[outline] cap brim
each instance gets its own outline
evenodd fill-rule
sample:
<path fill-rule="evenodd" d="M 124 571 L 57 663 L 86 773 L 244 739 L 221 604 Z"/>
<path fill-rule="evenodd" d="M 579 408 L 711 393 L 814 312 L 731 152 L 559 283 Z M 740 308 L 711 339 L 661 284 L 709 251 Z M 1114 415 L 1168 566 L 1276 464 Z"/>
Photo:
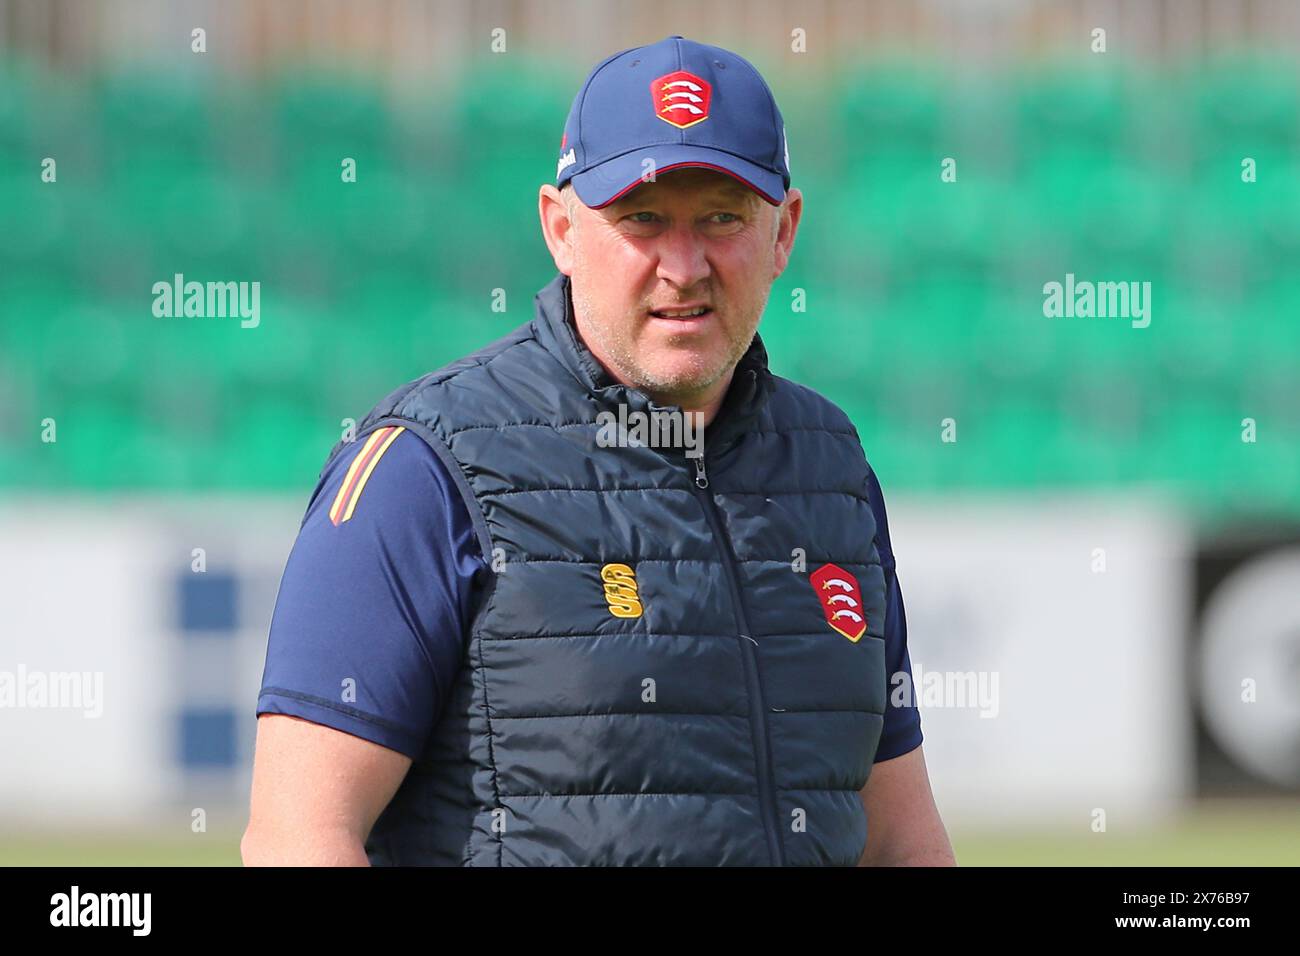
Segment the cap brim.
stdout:
<path fill-rule="evenodd" d="M 656 176 L 669 170 L 684 167 L 710 168 L 726 174 L 754 191 L 769 204 L 778 205 L 785 199 L 785 186 L 783 176 L 724 151 L 695 145 L 679 144 L 666 144 L 661 146 L 637 150 L 612 159 L 571 177 L 575 191 L 584 204 L 593 209 L 606 206 L 643 183 L 644 161 L 650 158 Z"/>

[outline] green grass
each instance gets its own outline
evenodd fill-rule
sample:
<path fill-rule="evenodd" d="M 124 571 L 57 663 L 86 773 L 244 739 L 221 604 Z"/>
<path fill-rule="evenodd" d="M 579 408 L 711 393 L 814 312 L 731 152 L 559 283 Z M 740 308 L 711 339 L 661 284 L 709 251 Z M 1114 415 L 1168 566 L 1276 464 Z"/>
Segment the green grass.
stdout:
<path fill-rule="evenodd" d="M 951 834 L 958 863 L 967 866 L 1096 866 L 1115 867 L 1142 866 L 1300 866 L 1300 802 L 1286 806 L 1247 808 L 1237 804 L 1199 809 L 1166 826 L 1138 831 L 1094 833 L 1084 823 L 1074 835 L 1057 830 L 1038 831 L 1027 828 L 997 832 L 966 833 L 954 830 Z"/>
<path fill-rule="evenodd" d="M 1136 832 L 1113 829 L 1106 833 L 1092 833 L 1084 824 L 1076 835 L 1057 829 L 1038 830 L 1023 828 L 1003 832 L 950 830 L 959 864 L 968 866 L 1064 865 L 1069 866 L 1300 866 L 1300 802 L 1284 804 L 1259 805 L 1236 803 L 1203 806 L 1163 826 Z M 0 865 L 70 866 L 139 865 L 168 866 L 240 866 L 239 833 L 194 834 L 179 840 L 145 832 L 40 834 L 26 831 L 0 834 Z"/>
<path fill-rule="evenodd" d="M 0 835 L 0 866 L 241 866 L 239 850 L 240 833 L 220 834 L 196 834 L 181 840 L 148 833 L 133 834 L 125 833 L 50 833 L 40 834 L 7 832 Z"/>

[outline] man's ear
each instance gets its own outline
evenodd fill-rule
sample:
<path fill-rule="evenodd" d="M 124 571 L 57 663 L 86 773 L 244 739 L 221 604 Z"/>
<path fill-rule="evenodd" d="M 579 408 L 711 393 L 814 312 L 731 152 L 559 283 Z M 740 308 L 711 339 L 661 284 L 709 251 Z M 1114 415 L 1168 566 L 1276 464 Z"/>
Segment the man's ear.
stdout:
<path fill-rule="evenodd" d="M 791 188 L 780 207 L 775 210 L 780 222 L 776 237 L 774 252 L 774 270 L 773 281 L 780 276 L 788 264 L 802 212 L 802 192 L 796 188 Z"/>
<path fill-rule="evenodd" d="M 543 236 L 558 271 L 572 278 L 574 258 L 572 243 L 574 239 L 574 225 L 570 220 L 564 200 L 559 191 L 552 184 L 542 184 L 539 194 L 539 214 Z"/>

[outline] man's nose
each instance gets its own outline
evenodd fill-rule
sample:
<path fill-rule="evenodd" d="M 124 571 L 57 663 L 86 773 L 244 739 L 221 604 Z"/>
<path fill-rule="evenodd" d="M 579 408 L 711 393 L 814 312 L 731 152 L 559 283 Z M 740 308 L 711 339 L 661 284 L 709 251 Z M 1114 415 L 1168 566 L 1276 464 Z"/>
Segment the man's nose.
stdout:
<path fill-rule="evenodd" d="M 664 232 L 659 238 L 657 276 L 683 290 L 690 289 L 708 277 L 710 269 L 706 256 L 706 243 L 691 225 L 682 224 Z"/>

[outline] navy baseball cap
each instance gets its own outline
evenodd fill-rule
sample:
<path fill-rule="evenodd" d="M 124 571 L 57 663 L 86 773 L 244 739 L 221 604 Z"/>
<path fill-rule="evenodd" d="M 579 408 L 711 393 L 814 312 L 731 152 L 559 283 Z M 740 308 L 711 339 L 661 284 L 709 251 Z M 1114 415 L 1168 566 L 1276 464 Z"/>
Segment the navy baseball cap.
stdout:
<path fill-rule="evenodd" d="M 657 174 L 683 166 L 715 169 L 741 182 L 774 206 L 782 203 L 790 183 L 789 162 L 783 119 L 769 87 L 752 64 L 732 52 L 674 35 L 655 43 L 614 54 L 594 67 L 574 100 L 562 137 L 555 185 L 558 189 L 571 180 L 581 202 L 591 208 L 602 208 Z"/>

